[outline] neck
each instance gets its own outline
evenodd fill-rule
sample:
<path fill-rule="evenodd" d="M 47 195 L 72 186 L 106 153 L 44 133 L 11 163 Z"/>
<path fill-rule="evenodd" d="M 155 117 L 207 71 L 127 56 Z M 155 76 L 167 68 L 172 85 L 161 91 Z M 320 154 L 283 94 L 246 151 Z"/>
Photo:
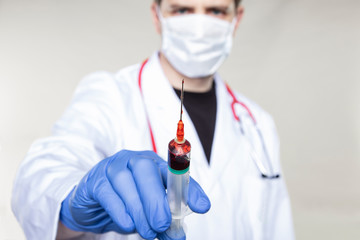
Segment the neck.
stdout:
<path fill-rule="evenodd" d="M 176 89 L 181 89 L 181 83 L 182 79 L 185 79 L 184 90 L 184 91 L 191 92 L 206 92 L 210 90 L 212 86 L 213 76 L 213 75 L 201 78 L 189 78 L 176 71 L 164 55 L 160 52 L 159 51 L 160 63 L 166 77 L 172 86 Z"/>

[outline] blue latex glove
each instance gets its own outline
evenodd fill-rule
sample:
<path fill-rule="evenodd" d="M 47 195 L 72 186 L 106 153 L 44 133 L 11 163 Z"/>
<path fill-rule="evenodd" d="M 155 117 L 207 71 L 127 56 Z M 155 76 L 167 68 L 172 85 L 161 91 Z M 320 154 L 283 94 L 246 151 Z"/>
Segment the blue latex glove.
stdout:
<path fill-rule="evenodd" d="M 60 220 L 67 227 L 75 231 L 101 233 L 112 231 L 124 234 L 132 233 L 136 231 L 145 239 L 153 238 L 157 237 L 158 233 L 164 232 L 170 225 L 171 221 L 171 215 L 165 190 L 165 186 L 167 175 L 167 163 L 152 151 L 141 151 L 141 152 L 122 150 L 114 155 L 101 161 L 96 165 L 84 176 L 80 182 L 70 193 L 62 203 L 60 214 Z M 188 204 L 191 210 L 198 213 L 206 213 L 210 208 L 210 201 L 197 182 L 190 178 Z M 170 239 L 163 234 L 159 234 L 159 239 Z"/>

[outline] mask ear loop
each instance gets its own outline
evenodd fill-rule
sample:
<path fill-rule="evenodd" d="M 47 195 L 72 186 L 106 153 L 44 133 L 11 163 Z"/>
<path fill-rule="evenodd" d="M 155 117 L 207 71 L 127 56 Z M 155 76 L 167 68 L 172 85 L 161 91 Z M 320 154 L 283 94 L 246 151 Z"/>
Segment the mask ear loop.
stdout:
<path fill-rule="evenodd" d="M 163 18 L 160 8 L 160 7 L 158 4 L 156 7 L 156 12 L 161 24 L 163 24 L 164 20 L 164 16 Z"/>
<path fill-rule="evenodd" d="M 235 33 L 235 31 L 234 33 L 235 29 L 235 26 L 237 22 L 237 16 L 235 15 L 231 23 L 230 30 L 232 34 L 233 37 Z"/>

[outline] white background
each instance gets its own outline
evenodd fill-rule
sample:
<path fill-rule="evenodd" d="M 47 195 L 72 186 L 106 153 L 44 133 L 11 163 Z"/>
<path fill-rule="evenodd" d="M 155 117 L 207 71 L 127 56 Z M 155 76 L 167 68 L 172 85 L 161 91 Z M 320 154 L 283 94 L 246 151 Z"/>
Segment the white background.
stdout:
<path fill-rule="evenodd" d="M 235 40 L 235 45 L 231 56 L 219 71 L 231 86 L 257 102 L 273 115 L 277 124 L 282 144 L 282 164 L 292 203 L 296 234 L 298 239 L 360 239 L 360 33 L 360 0 L 244 0 L 245 15 Z M 0 199 L 0 239 L 25 239 L 10 209 L 11 189 L 16 170 L 33 140 L 49 135 L 52 124 L 59 118 L 69 102 L 76 86 L 84 75 L 97 70 L 116 71 L 121 68 L 141 61 L 158 48 L 161 42 L 152 25 L 149 8 L 151 1 L 135 0 L 127 1 L 109 0 L 0 0 Z"/>

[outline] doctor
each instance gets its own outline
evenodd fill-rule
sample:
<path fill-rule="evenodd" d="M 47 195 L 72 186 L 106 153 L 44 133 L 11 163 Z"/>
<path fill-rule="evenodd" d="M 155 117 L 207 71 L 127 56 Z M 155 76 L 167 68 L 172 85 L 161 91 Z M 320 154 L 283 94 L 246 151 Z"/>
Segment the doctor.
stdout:
<path fill-rule="evenodd" d="M 156 30 L 162 37 L 161 50 L 142 63 L 123 69 L 116 73 L 98 72 L 87 76 L 79 85 L 70 106 L 54 127 L 52 136 L 35 142 L 20 167 L 15 182 L 12 199 L 13 210 L 28 239 L 127 239 L 152 238 L 169 239 L 164 233 L 172 221 L 165 190 L 167 163 L 167 144 L 175 135 L 180 103 L 178 97 L 181 80 L 185 79 L 185 109 L 183 118 L 186 138 L 193 144 L 190 169 L 192 178 L 189 187 L 189 206 L 194 213 L 185 218 L 187 239 L 294 239 L 289 199 L 281 172 L 279 160 L 279 143 L 272 118 L 256 104 L 243 96 L 232 91 L 216 72 L 230 52 L 233 37 L 244 12 L 239 0 L 158 0 L 152 4 L 151 10 Z"/>

